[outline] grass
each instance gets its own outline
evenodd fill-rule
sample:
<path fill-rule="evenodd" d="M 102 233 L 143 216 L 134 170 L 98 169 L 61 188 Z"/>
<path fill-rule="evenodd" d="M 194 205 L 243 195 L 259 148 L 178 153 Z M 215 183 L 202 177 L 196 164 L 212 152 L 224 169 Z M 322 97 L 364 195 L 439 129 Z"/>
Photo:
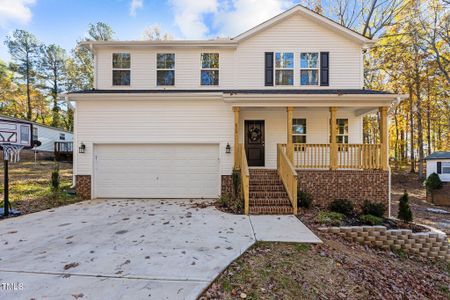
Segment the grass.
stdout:
<path fill-rule="evenodd" d="M 66 192 L 72 184 L 72 164 L 66 163 L 59 163 L 60 171 L 60 190 L 54 191 L 51 187 L 51 174 L 55 163 L 52 161 L 23 161 L 16 163 L 10 163 L 9 168 L 9 199 L 12 207 L 19 210 L 24 214 L 30 213 L 59 206 L 73 203 L 79 201 L 76 197 Z M 0 196 L 2 200 L 0 203 L 3 207 L 3 172 L 0 173 Z"/>

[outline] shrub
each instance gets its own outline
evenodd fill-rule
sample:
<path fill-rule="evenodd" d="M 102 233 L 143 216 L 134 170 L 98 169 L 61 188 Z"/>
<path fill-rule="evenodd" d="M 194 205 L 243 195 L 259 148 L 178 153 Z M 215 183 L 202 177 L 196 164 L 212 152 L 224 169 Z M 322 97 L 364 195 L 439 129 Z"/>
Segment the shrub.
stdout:
<path fill-rule="evenodd" d="M 365 225 L 382 225 L 383 223 L 383 218 L 373 215 L 370 214 L 360 215 L 359 220 Z"/>
<path fill-rule="evenodd" d="M 409 198 L 407 192 L 405 191 L 403 195 L 400 197 L 399 202 L 398 218 L 403 221 L 407 223 L 412 221 L 413 219 L 412 212 L 409 205 Z"/>
<path fill-rule="evenodd" d="M 234 197 L 233 195 L 227 194 L 223 194 L 225 195 L 221 195 L 217 201 L 218 206 L 224 208 L 228 211 L 235 213 L 241 213 L 242 211 L 243 206 L 243 202 L 241 198 L 239 197 Z"/>
<path fill-rule="evenodd" d="M 425 184 L 427 191 L 431 192 L 436 189 L 438 189 L 442 187 L 442 182 L 440 179 L 438 174 L 434 173 L 431 173 L 427 179 L 426 178 Z"/>
<path fill-rule="evenodd" d="M 346 215 L 347 216 L 352 215 L 354 210 L 353 203 L 350 201 L 346 199 L 335 199 L 337 200 L 333 200 L 329 205 L 329 210 Z"/>
<path fill-rule="evenodd" d="M 322 224 L 324 224 L 330 226 L 337 226 L 341 225 L 345 217 L 342 213 L 326 211 L 320 211 L 317 217 L 317 221 Z"/>
<path fill-rule="evenodd" d="M 299 208 L 300 207 L 306 208 L 310 208 L 313 200 L 311 194 L 308 193 L 303 191 L 298 191 L 297 198 Z"/>
<path fill-rule="evenodd" d="M 361 208 L 363 216 L 364 215 L 371 215 L 381 218 L 383 217 L 386 210 L 386 206 L 383 203 L 373 202 L 369 200 L 365 200 L 363 203 Z"/>
<path fill-rule="evenodd" d="M 234 197 L 238 197 L 239 196 L 241 181 L 240 171 L 235 169 L 233 169 L 232 176 L 232 193 Z"/>
<path fill-rule="evenodd" d="M 55 164 L 54 168 L 51 175 L 51 183 L 52 189 L 56 191 L 57 190 L 59 189 L 60 182 L 59 165 L 57 164 Z"/>

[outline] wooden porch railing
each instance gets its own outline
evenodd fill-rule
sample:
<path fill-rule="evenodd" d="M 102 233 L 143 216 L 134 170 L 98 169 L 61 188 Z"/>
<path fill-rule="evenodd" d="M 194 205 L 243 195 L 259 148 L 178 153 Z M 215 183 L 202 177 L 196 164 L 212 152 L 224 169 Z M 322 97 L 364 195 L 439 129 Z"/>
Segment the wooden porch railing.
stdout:
<path fill-rule="evenodd" d="M 293 165 L 287 156 L 286 151 L 286 146 L 278 143 L 277 148 L 277 165 L 278 173 L 283 183 L 292 205 L 294 214 L 298 214 L 297 201 L 297 174 Z"/>
<path fill-rule="evenodd" d="M 381 144 L 337 144 L 337 168 L 342 169 L 382 169 L 381 152 Z M 294 163 L 295 168 L 328 169 L 331 165 L 331 148 L 330 144 L 293 144 L 294 150 Z"/>
<path fill-rule="evenodd" d="M 294 144 L 294 164 L 296 168 L 330 168 L 330 144 Z"/>
<path fill-rule="evenodd" d="M 338 144 L 338 168 L 349 169 L 382 169 L 381 160 L 381 144 Z"/>
<path fill-rule="evenodd" d="M 244 144 L 239 144 L 238 159 L 238 167 L 240 171 L 241 181 L 241 190 L 244 200 L 244 212 L 247 216 L 249 213 L 249 178 L 250 176 L 249 171 Z"/>

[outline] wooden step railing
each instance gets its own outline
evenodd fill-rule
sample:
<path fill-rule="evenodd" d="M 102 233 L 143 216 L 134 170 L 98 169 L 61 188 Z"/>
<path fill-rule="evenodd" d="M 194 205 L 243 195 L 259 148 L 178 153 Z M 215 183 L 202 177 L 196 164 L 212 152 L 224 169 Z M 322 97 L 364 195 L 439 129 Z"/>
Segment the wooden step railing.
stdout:
<path fill-rule="evenodd" d="M 249 213 L 249 183 L 250 177 L 245 148 L 244 144 L 239 144 L 238 159 L 238 167 L 240 171 L 241 183 L 241 189 L 242 195 L 244 199 L 244 212 L 247 216 Z"/>
<path fill-rule="evenodd" d="M 298 213 L 297 202 L 297 185 L 298 183 L 297 178 L 297 174 L 293 165 L 287 156 L 286 151 L 286 146 L 278 143 L 277 148 L 277 167 L 278 173 L 282 181 L 291 202 L 293 209 L 293 213 L 294 215 Z"/>
<path fill-rule="evenodd" d="M 381 154 L 381 144 L 336 144 L 337 150 L 336 165 L 338 169 L 382 169 Z M 331 144 L 293 144 L 294 150 L 294 158 L 293 165 L 299 169 L 330 169 L 332 157 L 331 154 Z"/>

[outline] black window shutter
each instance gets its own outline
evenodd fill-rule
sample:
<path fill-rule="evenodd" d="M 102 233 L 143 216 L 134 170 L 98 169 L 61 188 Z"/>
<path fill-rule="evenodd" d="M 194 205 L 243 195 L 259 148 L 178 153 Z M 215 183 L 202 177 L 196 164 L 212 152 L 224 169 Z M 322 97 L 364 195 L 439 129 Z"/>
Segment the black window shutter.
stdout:
<path fill-rule="evenodd" d="M 329 52 L 321 52 L 320 55 L 320 86 L 329 86 Z"/>
<path fill-rule="evenodd" d="M 441 162 L 437 162 L 437 173 L 440 174 L 442 173 L 442 163 Z"/>
<path fill-rule="evenodd" d="M 273 86 L 274 84 L 274 80 L 273 76 L 274 72 L 273 61 L 273 52 L 265 52 L 265 86 Z"/>

